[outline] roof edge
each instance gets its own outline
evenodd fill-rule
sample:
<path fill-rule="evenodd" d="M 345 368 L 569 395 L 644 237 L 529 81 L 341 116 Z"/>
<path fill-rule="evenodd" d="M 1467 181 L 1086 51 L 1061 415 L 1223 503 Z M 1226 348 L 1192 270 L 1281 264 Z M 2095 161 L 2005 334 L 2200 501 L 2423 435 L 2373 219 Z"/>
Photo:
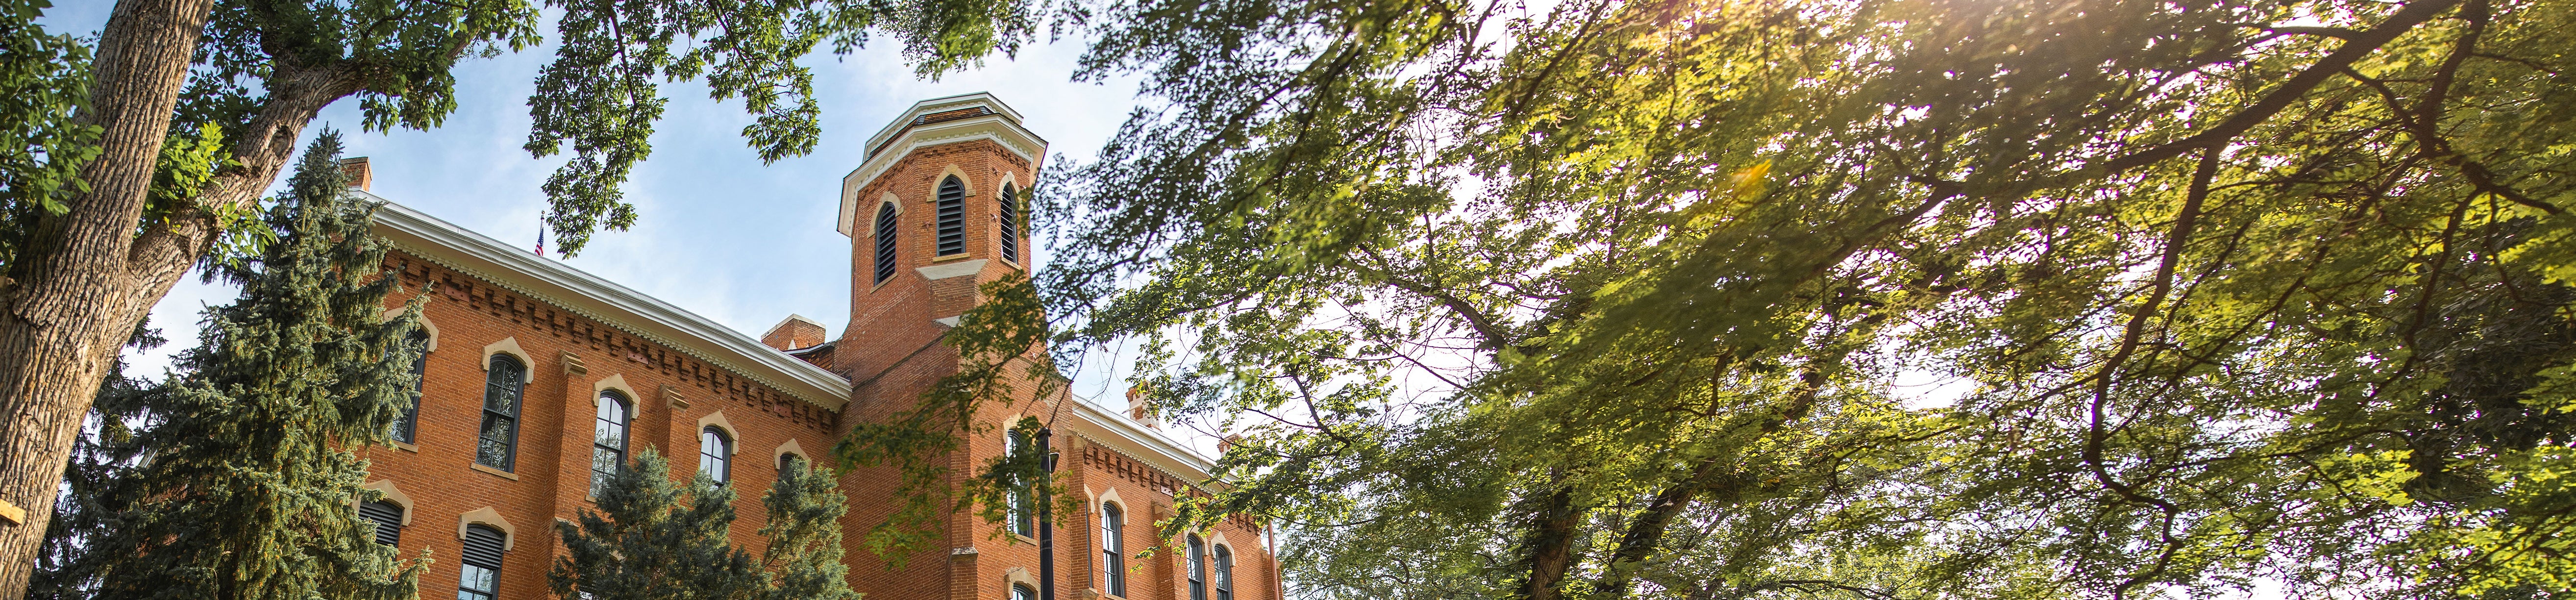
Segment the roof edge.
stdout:
<path fill-rule="evenodd" d="M 535 290 L 512 290 L 677 350 L 827 409 L 839 411 L 848 403 L 850 384 L 833 373 L 780 352 L 747 335 L 660 300 L 557 261 L 545 260 L 473 231 L 368 192 L 355 192 L 381 204 L 375 212 L 376 224 L 452 250 L 471 258 L 592 299 L 631 316 L 691 337 L 745 360 L 726 360 L 634 328 L 616 315 L 592 314 Z M 517 288 L 499 280 L 493 284 Z"/>
<path fill-rule="evenodd" d="M 1123 416 L 1109 412 L 1088 399 L 1068 393 L 1068 397 L 1076 407 L 1077 415 L 1111 430 L 1103 433 L 1111 433 L 1130 439 L 1170 460 L 1177 461 L 1202 481 L 1210 478 L 1215 462 L 1155 430 L 1147 429 Z M 1174 470 L 1164 465 L 1155 465 L 1168 470 Z"/>
<path fill-rule="evenodd" d="M 878 132 L 870 137 L 863 148 L 871 152 L 884 145 L 908 124 L 923 114 L 946 111 L 976 104 L 986 104 L 995 112 L 1007 117 L 1015 124 L 1023 122 L 1023 115 L 989 92 L 972 92 L 967 93 L 921 100 L 900 113 Z"/>

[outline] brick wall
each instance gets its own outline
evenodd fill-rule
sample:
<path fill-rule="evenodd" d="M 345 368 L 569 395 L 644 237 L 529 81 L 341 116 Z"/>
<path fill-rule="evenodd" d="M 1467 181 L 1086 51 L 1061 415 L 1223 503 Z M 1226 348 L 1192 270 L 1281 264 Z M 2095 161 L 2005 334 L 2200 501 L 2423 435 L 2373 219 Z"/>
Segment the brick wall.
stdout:
<path fill-rule="evenodd" d="M 998 256 L 998 195 L 1004 180 L 1027 186 L 1032 166 L 992 141 L 974 140 L 915 149 L 859 192 L 863 230 L 853 238 L 851 325 L 831 347 L 797 354 L 853 381 L 852 397 L 842 412 L 824 409 L 699 359 L 458 271 L 398 252 L 387 260 L 406 286 L 389 308 L 430 285 L 426 316 L 437 337 L 427 362 L 416 444 L 368 450 L 372 481 L 386 482 L 410 503 L 401 549 L 409 556 L 430 550 L 438 560 L 422 580 L 424 597 L 445 597 L 459 577 L 459 517 L 487 507 L 507 523 L 512 543 L 501 572 L 501 598 L 547 598 L 543 573 L 559 548 L 551 525 L 592 507 L 588 495 L 594 403 L 604 387 L 624 391 L 633 406 L 629 452 L 658 447 L 682 480 L 696 474 L 700 425 L 724 422 L 734 438 L 735 545 L 756 551 L 764 515 L 759 498 L 774 480 L 777 451 L 791 440 L 810 457 L 822 457 L 851 427 L 911 408 L 922 392 L 956 370 L 960 358 L 940 341 L 940 318 L 960 315 L 977 301 L 975 285 L 1008 276 L 1023 267 Z M 1126 509 L 1129 593 L 1123 600 L 1188 600 L 1180 538 L 1162 539 L 1154 522 L 1170 517 L 1173 494 L 1189 494 L 1188 477 L 1096 441 L 1124 435 L 1112 428 L 1065 417 L 1050 400 L 1026 397 L 1036 386 L 1017 381 L 1018 398 L 979 408 L 979 419 L 990 427 L 944 461 L 957 478 L 1007 451 L 1004 426 L 1021 415 L 1055 415 L 1062 482 L 1081 498 L 1082 510 L 1056 516 L 1058 598 L 1098 600 L 1098 509 L 1104 500 Z M 866 549 L 866 534 L 896 508 L 892 469 L 861 467 L 841 479 L 852 509 L 844 521 L 850 584 L 873 600 L 1007 600 L 1013 581 L 1033 581 L 1039 567 L 1035 541 L 1005 534 L 973 515 L 942 515 L 936 547 L 905 558 L 901 569 Z M 482 419 L 486 349 L 504 342 L 527 365 L 516 466 L 507 472 L 474 467 L 476 433 Z M 1276 569 L 1254 523 L 1237 518 L 1200 534 L 1236 553 L 1235 599 L 1279 600 Z M 951 174 L 967 184 L 965 254 L 936 258 L 935 195 L 939 180 Z M 890 192 L 902 205 L 897 274 L 880 286 L 872 281 L 874 244 L 868 232 L 878 199 Z M 762 337 L 773 348 L 805 348 L 823 340 L 819 325 L 807 332 L 792 320 Z M 985 260 L 978 269 L 933 282 L 916 269 Z M 1154 558 L 1131 558 L 1153 548 Z"/>
<path fill-rule="evenodd" d="M 956 370 L 959 358 L 952 348 L 937 342 L 946 327 L 936 320 L 961 314 L 977 302 L 977 285 L 1004 277 L 1023 267 L 999 256 L 998 197 L 1004 180 L 1025 188 L 1031 165 L 992 141 L 976 140 L 915 149 L 858 191 L 860 229 L 853 238 L 851 327 L 835 345 L 838 369 L 856 383 L 846 422 L 856 424 L 913 408 L 921 392 Z M 1082 512 L 1056 515 L 1058 597 L 1067 600 L 1099 599 L 1098 508 L 1101 497 L 1112 497 L 1127 510 L 1128 594 L 1124 600 L 1188 600 L 1181 537 L 1161 540 L 1154 523 L 1172 515 L 1172 493 L 1189 493 L 1185 478 L 1085 439 L 1121 435 L 1062 417 L 1051 402 L 1031 398 L 1032 382 L 1014 381 L 1017 398 L 980 407 L 977 414 L 985 429 L 947 462 L 958 477 L 1007 452 L 1006 429 L 1019 415 L 1055 416 L 1062 479 L 1070 492 L 1082 495 Z M 1008 600 L 1013 581 L 1035 582 L 1039 559 L 1035 540 L 1001 532 L 1000 526 L 970 514 L 945 519 L 946 548 L 913 556 L 903 570 L 891 570 L 888 562 L 854 549 L 850 560 L 852 585 L 873 600 Z M 1235 599 L 1278 600 L 1275 568 L 1254 523 L 1236 519 L 1200 535 L 1235 552 Z M 936 190 L 942 178 L 957 175 L 974 194 L 964 199 L 966 253 L 936 257 Z M 849 520 L 853 539 L 893 509 L 891 473 L 861 471 L 845 482 L 856 507 Z M 882 284 L 875 282 L 873 224 L 884 195 L 892 193 L 900 204 L 896 273 Z M 980 259 L 988 261 L 971 273 L 931 281 L 918 269 Z M 1131 555 L 1156 548 L 1153 558 L 1135 559 Z"/>
<path fill-rule="evenodd" d="M 792 439 L 809 453 L 827 451 L 834 441 L 837 414 L 682 353 L 428 261 L 397 253 L 386 261 L 407 287 L 387 304 L 395 308 L 426 284 L 436 284 L 424 314 L 436 333 L 435 350 L 428 355 L 414 445 L 368 449 L 370 481 L 387 481 L 412 503 L 400 547 L 407 556 L 430 550 L 437 560 L 422 580 L 424 597 L 447 597 L 459 578 L 459 516 L 487 507 L 507 521 L 510 544 L 501 573 L 501 598 L 547 598 L 543 574 L 558 547 L 552 523 L 593 507 L 588 497 L 595 403 L 603 383 L 618 386 L 633 407 L 629 453 L 655 447 L 671 460 L 674 477 L 687 478 L 698 472 L 698 422 L 720 412 L 734 437 L 733 478 L 738 519 L 730 531 L 736 545 L 757 550 L 762 545 L 755 533 L 765 518 L 759 499 L 776 478 L 776 450 Z M 507 472 L 477 467 L 474 458 L 486 382 L 485 348 L 508 340 L 532 377 L 524 386 L 515 466 Z"/>

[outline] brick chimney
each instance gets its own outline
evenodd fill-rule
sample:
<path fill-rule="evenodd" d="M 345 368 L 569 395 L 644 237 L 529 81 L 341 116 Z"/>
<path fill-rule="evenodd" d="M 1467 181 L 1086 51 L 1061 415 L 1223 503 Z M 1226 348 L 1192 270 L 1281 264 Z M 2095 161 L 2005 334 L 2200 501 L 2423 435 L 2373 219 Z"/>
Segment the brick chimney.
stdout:
<path fill-rule="evenodd" d="M 342 173 L 347 179 L 350 187 L 363 191 L 370 190 L 371 176 L 370 162 L 368 157 L 350 157 L 340 160 L 340 166 Z"/>
<path fill-rule="evenodd" d="M 763 344 L 782 351 L 796 350 L 810 347 L 823 343 L 826 339 L 826 327 L 808 317 L 792 314 L 764 334 L 761 339 Z"/>
<path fill-rule="evenodd" d="M 1129 406 L 1129 414 L 1131 418 L 1147 428 L 1158 429 L 1161 424 L 1153 409 L 1148 402 L 1146 395 L 1140 386 L 1133 386 L 1125 393 Z"/>

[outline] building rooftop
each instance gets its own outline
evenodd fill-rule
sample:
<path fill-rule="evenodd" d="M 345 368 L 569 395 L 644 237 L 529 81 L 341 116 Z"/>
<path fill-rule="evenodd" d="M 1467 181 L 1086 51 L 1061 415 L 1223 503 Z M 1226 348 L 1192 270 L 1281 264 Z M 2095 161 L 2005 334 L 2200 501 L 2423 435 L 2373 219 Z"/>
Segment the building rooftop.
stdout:
<path fill-rule="evenodd" d="M 671 304 L 555 260 L 550 260 L 365 191 L 355 193 L 384 204 L 376 211 L 377 231 L 405 252 L 467 274 L 674 349 L 823 408 L 839 411 L 850 398 L 850 384 L 840 376 L 767 346 L 751 336 Z"/>

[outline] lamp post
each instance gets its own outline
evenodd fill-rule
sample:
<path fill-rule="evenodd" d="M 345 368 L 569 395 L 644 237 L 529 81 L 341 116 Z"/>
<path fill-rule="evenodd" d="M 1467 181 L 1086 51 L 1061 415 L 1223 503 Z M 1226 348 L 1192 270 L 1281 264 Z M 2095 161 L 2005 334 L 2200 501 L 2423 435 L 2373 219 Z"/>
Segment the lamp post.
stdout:
<path fill-rule="evenodd" d="M 1055 558 L 1051 512 L 1051 479 L 1056 467 L 1056 457 L 1050 448 L 1051 429 L 1041 428 L 1035 434 L 1036 447 L 1042 461 L 1042 469 L 1038 481 L 1037 500 L 1038 540 L 1041 554 L 1039 558 L 1040 600 L 1056 600 Z"/>

